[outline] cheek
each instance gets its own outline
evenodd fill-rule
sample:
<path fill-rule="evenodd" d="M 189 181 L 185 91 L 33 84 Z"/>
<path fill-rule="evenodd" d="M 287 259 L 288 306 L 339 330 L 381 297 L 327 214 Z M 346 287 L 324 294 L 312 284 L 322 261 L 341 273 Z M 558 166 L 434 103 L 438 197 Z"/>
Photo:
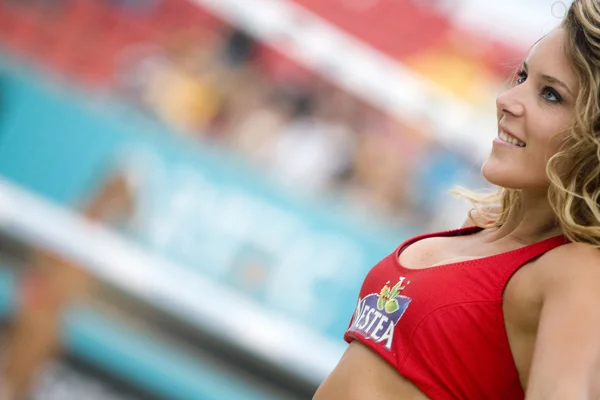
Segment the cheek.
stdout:
<path fill-rule="evenodd" d="M 546 165 L 549 157 L 546 157 L 546 150 L 540 143 L 536 145 L 532 142 L 522 149 L 503 147 L 498 146 L 494 148 L 482 168 L 482 174 L 490 183 L 507 188 L 519 189 L 523 188 L 547 186 L 548 182 L 546 174 Z"/>
<path fill-rule="evenodd" d="M 564 142 L 565 134 L 557 134 L 555 129 L 545 134 L 537 136 L 532 141 L 532 157 L 535 157 L 536 162 L 546 164 L 549 159 L 557 153 L 558 153 Z"/>
<path fill-rule="evenodd" d="M 543 184 L 548 181 L 546 173 L 546 169 L 548 162 L 560 149 L 562 142 L 562 138 L 556 134 L 556 130 L 550 127 L 544 131 L 541 131 L 539 135 L 530 135 L 526 148 L 522 155 L 520 162 L 515 160 L 515 164 L 521 165 L 521 171 L 524 175 L 523 179 L 529 179 L 533 185 Z"/>
<path fill-rule="evenodd" d="M 527 143 L 527 147 L 531 147 L 532 152 L 538 153 L 544 155 L 548 159 L 558 152 L 566 136 L 565 130 L 567 129 L 570 113 L 562 112 L 550 112 L 548 109 L 548 112 L 540 112 L 536 114 L 534 119 L 532 114 L 525 124 Z"/>

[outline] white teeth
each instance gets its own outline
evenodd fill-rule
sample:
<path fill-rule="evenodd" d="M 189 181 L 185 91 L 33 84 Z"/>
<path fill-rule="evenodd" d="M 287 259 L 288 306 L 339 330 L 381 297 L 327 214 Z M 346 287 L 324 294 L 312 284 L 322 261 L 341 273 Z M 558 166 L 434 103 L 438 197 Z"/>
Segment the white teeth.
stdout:
<path fill-rule="evenodd" d="M 501 140 L 519 147 L 525 147 L 525 143 L 522 142 L 515 138 L 511 136 L 510 136 L 503 131 L 501 130 L 498 135 Z"/>

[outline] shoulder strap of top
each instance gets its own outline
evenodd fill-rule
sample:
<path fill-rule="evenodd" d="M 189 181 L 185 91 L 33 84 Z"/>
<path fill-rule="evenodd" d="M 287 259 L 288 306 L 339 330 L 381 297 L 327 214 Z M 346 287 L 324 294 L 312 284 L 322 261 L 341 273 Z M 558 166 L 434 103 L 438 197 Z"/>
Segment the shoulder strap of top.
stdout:
<path fill-rule="evenodd" d="M 504 253 L 511 258 L 511 264 L 517 269 L 527 263 L 549 251 L 562 245 L 570 243 L 567 237 L 563 235 L 558 235 L 533 244 L 522 247 L 513 252 Z"/>

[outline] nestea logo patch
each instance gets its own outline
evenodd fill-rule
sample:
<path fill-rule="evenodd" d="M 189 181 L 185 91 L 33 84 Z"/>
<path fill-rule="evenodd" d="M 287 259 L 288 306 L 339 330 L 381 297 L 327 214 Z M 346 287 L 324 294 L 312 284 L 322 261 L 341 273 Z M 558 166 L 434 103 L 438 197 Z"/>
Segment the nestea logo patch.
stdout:
<path fill-rule="evenodd" d="M 404 286 L 405 277 L 401 277 L 398 282 L 391 288 L 386 284 L 379 294 L 370 294 L 359 300 L 357 307 L 355 311 L 349 331 L 359 332 L 362 336 L 373 340 L 377 343 L 385 342 L 385 348 L 391 350 L 394 333 L 394 328 L 406 310 L 412 299 L 408 297 L 401 295 L 402 290 L 410 283 L 408 280 Z"/>

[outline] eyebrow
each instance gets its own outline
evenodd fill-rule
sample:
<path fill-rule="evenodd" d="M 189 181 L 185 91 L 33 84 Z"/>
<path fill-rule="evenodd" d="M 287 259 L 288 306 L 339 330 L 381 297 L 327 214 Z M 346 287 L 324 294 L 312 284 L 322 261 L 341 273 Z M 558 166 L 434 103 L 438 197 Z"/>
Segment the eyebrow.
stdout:
<path fill-rule="evenodd" d="M 558 79 L 552 76 L 544 74 L 539 74 L 540 77 L 550 83 L 553 84 L 563 87 L 572 97 L 573 95 L 569 88 L 565 83 Z M 523 61 L 523 68 L 526 72 L 528 70 L 528 66 L 526 61 Z"/>

